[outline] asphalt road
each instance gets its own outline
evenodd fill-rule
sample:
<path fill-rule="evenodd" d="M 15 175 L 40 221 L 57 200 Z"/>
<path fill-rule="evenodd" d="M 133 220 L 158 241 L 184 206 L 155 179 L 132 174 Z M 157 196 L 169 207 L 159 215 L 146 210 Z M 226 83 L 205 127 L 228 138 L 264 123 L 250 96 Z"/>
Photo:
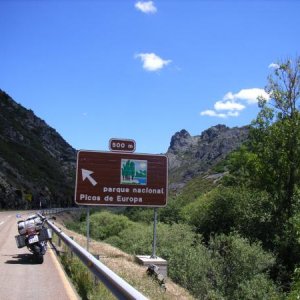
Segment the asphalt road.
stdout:
<path fill-rule="evenodd" d="M 16 212 L 0 212 L 0 300 L 36 300 L 40 299 L 47 300 L 79 300 L 74 292 L 69 282 L 61 268 L 54 253 L 51 249 L 51 246 L 48 242 L 48 249 L 43 264 L 38 264 L 32 259 L 32 255 L 26 247 L 19 249 L 17 248 L 14 236 L 18 234 Z"/>

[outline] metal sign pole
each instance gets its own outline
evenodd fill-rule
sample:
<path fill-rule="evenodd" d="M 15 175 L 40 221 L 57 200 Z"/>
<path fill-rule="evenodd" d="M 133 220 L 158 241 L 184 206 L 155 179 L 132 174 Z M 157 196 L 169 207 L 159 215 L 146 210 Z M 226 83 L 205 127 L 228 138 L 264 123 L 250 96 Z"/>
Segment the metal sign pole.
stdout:
<path fill-rule="evenodd" d="M 89 251 L 89 247 L 90 233 L 90 208 L 91 207 L 87 206 L 87 244 L 86 248 L 88 252 Z"/>
<path fill-rule="evenodd" d="M 154 208 L 154 216 L 153 233 L 153 245 L 151 258 L 155 258 L 155 259 L 157 258 L 156 253 L 156 249 L 157 233 L 157 208 Z"/>

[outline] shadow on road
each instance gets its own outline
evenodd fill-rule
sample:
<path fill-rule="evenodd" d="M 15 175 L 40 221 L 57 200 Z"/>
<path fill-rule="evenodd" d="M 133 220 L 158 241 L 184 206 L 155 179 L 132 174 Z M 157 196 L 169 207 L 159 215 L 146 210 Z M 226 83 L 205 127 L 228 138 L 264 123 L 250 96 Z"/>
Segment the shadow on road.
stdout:
<path fill-rule="evenodd" d="M 29 264 L 38 264 L 37 260 L 36 260 L 32 254 L 19 254 L 11 256 L 12 259 L 5 262 L 7 264 L 20 264 L 24 265 Z"/>

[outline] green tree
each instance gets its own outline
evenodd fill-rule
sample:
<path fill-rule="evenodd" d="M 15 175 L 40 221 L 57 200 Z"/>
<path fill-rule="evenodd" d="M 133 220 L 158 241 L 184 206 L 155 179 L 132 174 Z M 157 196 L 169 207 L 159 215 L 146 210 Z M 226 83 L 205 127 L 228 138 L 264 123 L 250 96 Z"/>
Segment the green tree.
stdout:
<path fill-rule="evenodd" d="M 269 99 L 259 98 L 259 105 L 261 109 L 256 120 L 253 124 L 254 129 L 252 132 L 252 150 L 256 155 L 259 167 L 256 170 L 255 185 L 264 188 L 276 198 L 275 207 L 277 218 L 279 222 L 292 216 L 293 210 L 293 198 L 296 187 L 300 181 L 300 118 L 298 101 L 300 96 L 300 56 L 293 61 L 287 60 L 279 63 L 273 73 L 269 76 L 266 91 L 269 95 Z"/>
<path fill-rule="evenodd" d="M 135 176 L 135 163 L 133 161 L 127 160 L 125 164 L 123 164 L 122 169 L 122 176 L 124 179 L 133 180 L 133 179 Z"/>
<path fill-rule="evenodd" d="M 231 156 L 230 166 L 231 172 L 231 177 L 227 178 L 227 183 L 231 184 L 238 183 L 267 192 L 270 196 L 270 211 L 272 228 L 270 227 L 268 247 L 277 253 L 277 266 L 274 274 L 288 291 L 291 280 L 291 276 L 296 265 L 300 263 L 300 248 L 292 223 L 293 216 L 299 212 L 299 198 L 296 193 L 300 185 L 300 114 L 299 110 L 300 88 L 300 56 L 293 60 L 288 59 L 278 63 L 269 78 L 265 89 L 268 94 L 267 98 L 258 98 L 260 111 L 252 126 L 250 134 L 250 142 L 239 152 Z"/>
<path fill-rule="evenodd" d="M 130 169 L 129 173 L 131 177 L 132 181 L 135 176 L 135 163 L 131 161 L 129 164 L 129 171 Z"/>

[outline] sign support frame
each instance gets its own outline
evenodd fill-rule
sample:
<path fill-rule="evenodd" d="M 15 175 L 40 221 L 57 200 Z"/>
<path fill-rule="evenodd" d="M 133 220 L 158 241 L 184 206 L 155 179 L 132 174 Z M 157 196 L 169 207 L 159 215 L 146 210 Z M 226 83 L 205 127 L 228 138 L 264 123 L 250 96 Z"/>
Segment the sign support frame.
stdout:
<path fill-rule="evenodd" d="M 154 213 L 153 230 L 153 238 L 152 249 L 152 253 L 151 258 L 157 259 L 155 258 L 157 258 L 156 254 L 156 250 L 157 234 L 157 209 L 159 208 L 155 207 L 154 209 Z"/>
<path fill-rule="evenodd" d="M 87 220 L 86 218 L 87 226 L 87 239 L 86 244 L 87 242 L 86 247 L 87 251 L 89 252 L 89 248 L 90 236 L 90 206 L 87 206 Z"/>
<path fill-rule="evenodd" d="M 168 160 L 167 156 L 160 155 L 138 154 L 133 154 L 136 148 L 136 144 L 134 140 L 110 139 L 109 144 L 110 152 L 79 150 L 77 156 L 77 164 L 75 190 L 75 203 L 81 205 L 87 205 L 86 227 L 86 248 L 89 252 L 90 234 L 90 205 L 105 206 L 128 206 L 153 207 L 153 231 L 152 252 L 151 259 L 157 259 L 156 251 L 157 237 L 157 224 L 158 208 L 167 206 L 168 190 Z M 101 187 L 103 190 L 96 195 L 90 194 L 94 191 L 90 190 L 99 184 L 99 178 L 93 178 L 103 169 L 90 170 L 90 164 L 97 160 L 98 168 L 100 164 L 107 168 L 107 164 L 103 163 L 104 156 L 110 158 L 110 161 L 116 161 L 116 158 L 120 160 L 122 169 L 118 166 L 120 173 L 116 176 L 112 174 L 114 180 Z M 122 195 L 117 196 L 118 201 L 127 201 L 143 201 L 143 197 L 133 197 L 138 193 L 153 195 L 150 194 L 165 194 L 164 197 L 151 198 L 156 203 L 147 203 L 142 205 L 120 204 L 113 203 L 101 204 L 91 203 L 91 201 L 101 201 L 101 198 L 107 201 L 114 201 L 114 194 L 116 189 L 119 194 L 121 189 L 128 195 L 127 200 L 122 200 Z M 153 178 L 157 177 L 157 172 L 154 177 L 152 164 L 157 164 L 158 159 L 160 160 L 159 164 L 166 166 L 166 173 L 163 182 L 164 187 L 158 186 L 156 181 L 154 187 L 150 186 L 148 193 L 147 178 L 147 173 L 151 170 Z M 134 175 L 125 175 L 125 166 L 127 171 L 127 162 L 130 168 L 132 163 L 134 171 L 136 161 L 142 174 L 137 175 L 134 182 Z M 79 157 L 82 152 L 85 156 L 83 162 L 90 161 L 86 166 L 81 165 L 82 181 L 79 181 Z M 80 203 L 77 196 L 79 192 L 79 182 L 81 187 L 80 201 L 88 199 L 88 203 Z M 92 186 L 87 189 L 81 182 L 86 181 Z M 101 154 L 102 161 L 94 155 Z M 136 184 L 139 188 L 131 188 L 132 184 Z M 103 193 L 107 191 L 112 194 L 105 196 Z M 146 184 L 142 180 L 145 176 L 146 172 Z M 148 168 L 149 160 L 151 164 L 152 169 Z M 115 180 L 121 177 L 121 183 Z M 166 162 L 161 161 L 163 156 L 166 160 Z M 122 163 L 127 159 L 126 166 Z M 111 154 L 115 154 L 112 160 Z M 146 167 L 141 165 L 146 163 Z M 115 156 L 121 154 L 120 157 Z M 123 184 L 125 187 L 119 186 Z M 116 165 L 114 164 L 115 170 Z M 94 172 L 95 174 L 91 176 Z"/>

